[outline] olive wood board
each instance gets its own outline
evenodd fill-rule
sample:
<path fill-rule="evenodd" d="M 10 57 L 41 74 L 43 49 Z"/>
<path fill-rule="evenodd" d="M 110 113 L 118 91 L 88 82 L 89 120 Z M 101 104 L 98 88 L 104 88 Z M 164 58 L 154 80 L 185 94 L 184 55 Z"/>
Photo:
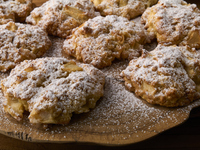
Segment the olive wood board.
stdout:
<path fill-rule="evenodd" d="M 145 140 L 182 123 L 187 120 L 193 108 L 200 106 L 200 100 L 195 101 L 191 104 L 185 107 L 169 108 L 149 104 L 145 101 L 134 95 L 134 93 L 130 92 L 125 88 L 123 79 L 119 75 L 122 70 L 128 65 L 128 61 L 115 61 L 112 65 L 101 70 L 105 73 L 106 79 L 104 96 L 98 101 L 96 107 L 90 111 L 90 112 L 73 116 L 69 124 L 65 125 L 52 125 L 45 128 L 39 125 L 33 125 L 29 123 L 28 114 L 25 114 L 23 121 L 19 122 L 14 119 L 9 115 L 4 112 L 2 103 L 5 99 L 2 93 L 0 92 L 1 101 L 0 102 L 0 133 L 8 136 L 26 141 L 35 142 L 49 142 L 53 143 L 82 142 L 93 143 L 107 145 L 119 145 L 130 144 Z M 64 39 L 54 37 L 50 37 L 53 44 L 49 51 L 43 57 L 63 57 L 61 51 Z M 1 73 L 0 75 L 1 79 L 6 77 L 9 73 Z M 40 5 L 43 0 L 39 0 L 40 3 L 35 5 Z M 152 44 L 153 48 L 156 44 Z"/>

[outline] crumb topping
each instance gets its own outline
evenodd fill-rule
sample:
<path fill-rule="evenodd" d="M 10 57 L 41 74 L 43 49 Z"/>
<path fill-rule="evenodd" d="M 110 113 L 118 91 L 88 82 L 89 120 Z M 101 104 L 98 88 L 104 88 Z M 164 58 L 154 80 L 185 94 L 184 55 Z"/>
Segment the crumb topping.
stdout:
<path fill-rule="evenodd" d="M 38 27 L 29 25 L 22 24 L 18 23 L 10 22 L 9 23 L 2 25 L 0 25 L 0 71 L 4 72 L 12 68 L 17 64 L 22 61 L 26 59 L 34 59 L 34 58 L 42 56 L 51 45 L 51 41 L 49 39 L 47 35 L 43 30 Z"/>
<path fill-rule="evenodd" d="M 89 19 L 99 15 L 99 13 L 94 11 L 94 6 L 90 1 L 86 0 L 49 0 L 41 6 L 37 8 L 34 9 L 29 17 L 27 17 L 26 22 L 35 25 L 39 26 L 45 30 L 51 35 L 58 36 L 64 38 L 71 34 L 72 29 L 75 28 L 83 23 Z"/>
<path fill-rule="evenodd" d="M 153 104 L 157 104 L 169 107 L 183 106 L 199 98 L 200 98 L 200 80 L 199 76 L 200 70 L 200 56 L 195 50 L 188 47 L 166 46 L 159 45 L 154 51 L 148 52 L 143 53 L 142 57 L 131 61 L 128 66 L 122 73 L 125 80 L 125 84 L 128 89 L 135 92 L 136 95 L 140 96 L 144 99 Z"/>
<path fill-rule="evenodd" d="M 188 4 L 184 1 L 180 0 L 175 1 L 169 0 L 162 0 L 158 2 L 158 4 L 147 9 L 142 16 L 142 21 L 145 25 L 145 27 L 152 38 L 152 39 L 157 38 L 158 43 L 164 44 L 167 45 L 188 45 L 195 48 L 200 48 L 200 11 L 195 4 Z"/>
<path fill-rule="evenodd" d="M 0 24 L 5 24 L 9 22 L 10 21 L 24 22 L 26 17 L 29 15 L 33 8 L 32 7 L 32 0 L 0 0 Z"/>
<path fill-rule="evenodd" d="M 140 15 L 144 12 L 147 7 L 149 7 L 154 4 L 157 3 L 157 0 L 91 0 L 94 4 L 97 10 L 100 11 L 101 15 L 105 16 L 108 15 L 115 15 L 124 17 L 130 20 Z"/>
<path fill-rule="evenodd" d="M 131 22 L 127 19 L 123 17 L 114 16 L 113 14 L 109 16 L 103 17 L 99 16 L 92 19 L 90 19 L 79 27 L 73 30 L 72 36 L 68 39 L 65 40 L 64 44 L 63 49 L 66 54 L 70 56 L 76 57 L 76 59 L 93 65 L 98 68 L 102 68 L 110 65 L 115 58 L 120 59 L 129 59 L 140 56 L 140 53 L 143 46 L 141 46 L 149 40 L 145 33 L 144 29 L 142 25 L 138 23 Z"/>
<path fill-rule="evenodd" d="M 15 119 L 21 120 L 23 116 L 23 112 L 26 110 L 30 112 L 29 118 L 31 123 L 44 123 L 65 124 L 69 122 L 71 118 L 73 112 L 78 113 L 88 112 L 90 108 L 94 108 L 98 99 L 103 95 L 103 89 L 105 78 L 102 72 L 95 68 L 89 65 L 81 65 L 77 66 L 74 62 L 70 62 L 64 58 L 40 58 L 42 59 L 30 60 L 26 60 L 12 70 L 10 75 L 2 81 L 2 86 L 3 92 L 7 99 L 4 109 L 12 115 Z M 15 108 L 17 104 L 21 106 L 17 106 L 18 109 Z"/>

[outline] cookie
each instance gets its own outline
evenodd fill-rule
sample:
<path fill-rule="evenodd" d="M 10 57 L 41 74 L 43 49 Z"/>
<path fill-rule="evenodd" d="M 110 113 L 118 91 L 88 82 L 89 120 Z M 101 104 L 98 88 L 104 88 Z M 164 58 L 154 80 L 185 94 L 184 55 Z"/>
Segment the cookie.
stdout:
<path fill-rule="evenodd" d="M 24 22 L 27 16 L 29 15 L 33 8 L 32 0 L 0 0 L 0 25 L 8 23 L 9 21 Z"/>
<path fill-rule="evenodd" d="M 26 59 L 34 59 L 41 56 L 48 50 L 51 45 L 51 42 L 48 37 L 45 31 L 44 31 L 38 27 L 34 26 L 17 23 L 11 22 L 8 23 L 3 25 L 0 25 L 0 71 L 3 72 L 7 71 L 13 68 L 20 62 L 21 62 Z"/>
<path fill-rule="evenodd" d="M 155 104 L 168 107 L 174 107 L 187 105 L 191 103 L 191 102 L 200 98 L 200 54 L 195 51 L 195 50 L 185 46 L 181 47 L 175 46 L 168 46 L 158 45 L 156 49 L 150 52 L 145 51 L 140 58 L 132 60 L 129 65 L 121 74 L 124 78 L 127 89 L 134 92 L 138 96 L 144 99 L 151 104 Z"/>
<path fill-rule="evenodd" d="M 143 46 L 141 45 L 148 41 L 148 38 L 145 33 L 143 26 L 139 24 L 134 23 L 123 17 L 119 17 L 114 15 L 110 15 L 105 17 L 99 16 L 94 18 L 87 21 L 79 27 L 73 30 L 72 36 L 71 36 L 65 40 L 63 48 L 63 52 L 69 56 L 73 56 L 78 60 L 92 65 L 98 68 L 102 68 L 110 65 L 115 58 L 120 59 L 126 59 L 140 56 Z"/>
<path fill-rule="evenodd" d="M 65 38 L 69 35 L 71 34 L 72 29 L 77 27 L 86 21 L 90 18 L 92 18 L 98 15 L 101 15 L 97 12 L 95 12 L 93 3 L 88 0 L 49 0 L 41 6 L 37 8 L 34 9 L 29 17 L 27 17 L 26 22 L 33 25 L 37 25 L 49 33 L 48 34 Z"/>
<path fill-rule="evenodd" d="M 181 0 L 160 0 L 158 3 L 145 11 L 142 16 L 142 21 L 145 25 L 145 27 L 150 35 L 151 39 L 157 38 L 158 43 L 166 45 L 176 45 L 183 46 L 187 45 L 192 47 L 193 48 L 200 48 L 200 11 L 195 4 L 187 4 L 185 1 Z"/>
<path fill-rule="evenodd" d="M 50 58 L 42 58 L 34 60 L 26 60 L 17 66 L 13 69 L 8 77 L 2 80 L 1 84 L 3 93 L 6 98 L 4 105 L 4 110 L 8 113 L 13 117 L 19 121 L 22 120 L 24 111 L 30 112 L 29 119 L 31 123 L 38 124 L 65 124 L 69 123 L 73 113 L 79 114 L 81 113 L 88 112 L 90 108 L 94 108 L 97 102 L 103 94 L 103 90 L 105 79 L 104 75 L 102 72 L 90 65 L 78 65 L 74 62 L 71 62 L 64 58 L 48 57 Z"/>
<path fill-rule="evenodd" d="M 146 8 L 152 5 L 157 3 L 157 0 L 91 0 L 94 4 L 97 10 L 100 11 L 100 12 L 102 16 L 111 15 L 115 15 L 125 17 L 130 20 L 140 15 L 144 12 Z"/>

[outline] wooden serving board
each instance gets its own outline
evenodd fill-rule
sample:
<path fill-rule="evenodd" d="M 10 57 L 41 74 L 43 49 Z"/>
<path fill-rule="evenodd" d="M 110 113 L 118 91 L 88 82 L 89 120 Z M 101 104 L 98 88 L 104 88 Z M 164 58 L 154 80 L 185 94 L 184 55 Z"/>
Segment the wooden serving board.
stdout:
<path fill-rule="evenodd" d="M 119 75 L 122 70 L 126 68 L 129 62 L 125 61 L 120 62 L 114 61 L 113 65 L 102 70 L 106 76 L 105 93 L 104 97 L 99 100 L 96 107 L 88 113 L 76 115 L 73 115 L 71 122 L 67 125 L 64 126 L 60 125 L 53 125 L 46 129 L 39 126 L 35 126 L 29 123 L 26 114 L 22 122 L 18 122 L 3 111 L 2 100 L 5 100 L 1 92 L 0 95 L 1 100 L 0 103 L 0 133 L 15 138 L 27 141 L 36 142 L 56 142 L 60 143 L 67 142 L 81 142 L 96 143 L 106 145 L 118 145 L 135 143 L 147 139 L 182 123 L 187 120 L 192 109 L 200 106 L 200 99 L 187 106 L 178 108 L 168 108 L 152 105 L 137 97 L 131 92 L 127 91 L 122 80 Z M 50 37 L 53 44 L 52 48 L 46 53 L 44 57 L 49 57 L 53 56 L 60 57 L 62 56 L 61 52 L 62 46 L 64 40 L 59 38 Z M 35 0 L 37 6 L 42 4 L 42 0 L 38 1 Z M 0 74 L 1 78 L 8 76 L 6 74 Z"/>

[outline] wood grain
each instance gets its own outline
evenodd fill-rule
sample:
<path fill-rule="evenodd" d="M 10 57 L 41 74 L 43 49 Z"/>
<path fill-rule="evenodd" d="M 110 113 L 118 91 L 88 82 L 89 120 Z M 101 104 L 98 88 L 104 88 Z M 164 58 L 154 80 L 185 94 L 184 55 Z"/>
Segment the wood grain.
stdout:
<path fill-rule="evenodd" d="M 32 0 L 35 5 L 36 3 L 36 6 L 40 6 L 45 2 L 49 0 Z"/>
<path fill-rule="evenodd" d="M 200 135 L 200 111 L 199 109 L 195 109 L 195 110 L 191 112 L 190 118 L 183 124 L 177 127 L 171 129 L 165 132 L 164 132 L 157 136 L 141 142 L 125 146 L 116 147 L 116 146 L 112 147 L 108 147 L 95 144 L 85 143 L 58 143 L 60 144 L 52 143 L 32 143 L 19 140 L 2 135 L 0 135 L 0 149 L 3 150 L 48 150 L 53 150 L 57 149 L 62 150 L 68 149 L 71 150 L 75 149 L 82 150 L 103 150 L 101 149 L 108 150 L 129 150 L 133 149 L 148 150 L 156 149 L 161 150 L 168 150 L 166 149 L 175 150 L 199 150 L 200 148 L 200 141 L 199 143 Z"/>

